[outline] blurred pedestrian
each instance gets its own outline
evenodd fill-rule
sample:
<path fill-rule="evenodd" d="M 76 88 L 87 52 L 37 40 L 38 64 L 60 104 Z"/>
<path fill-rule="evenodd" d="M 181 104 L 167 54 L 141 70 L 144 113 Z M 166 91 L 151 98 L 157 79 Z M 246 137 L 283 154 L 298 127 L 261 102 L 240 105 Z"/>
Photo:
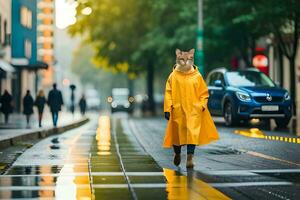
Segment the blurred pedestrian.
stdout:
<path fill-rule="evenodd" d="M 37 106 L 38 111 L 38 115 L 39 127 L 42 127 L 42 121 L 44 109 L 46 103 L 47 103 L 43 89 L 42 91 L 41 89 L 38 93 L 38 94 L 35 101 L 35 106 Z"/>
<path fill-rule="evenodd" d="M 6 90 L 5 90 L 3 94 L 3 96 L 2 94 L 0 98 L 1 108 L 1 112 L 4 114 L 5 118 L 5 124 L 7 124 L 9 120 L 9 113 L 10 115 L 13 111 L 13 98 L 11 94 Z"/>
<path fill-rule="evenodd" d="M 164 102 L 164 107 L 165 117 L 168 121 L 164 142 L 164 147 L 169 148 L 173 147 L 175 155 L 174 156 L 174 163 L 177 167 L 181 161 L 181 145 L 187 145 L 187 158 L 186 167 L 191 168 L 194 166 L 193 157 L 196 145 L 202 145 L 207 144 L 219 138 L 216 128 L 207 107 L 207 104 L 209 95 L 207 87 L 202 77 L 194 63 L 194 48 L 188 52 L 183 52 L 176 48 L 176 63 L 171 74 L 170 74 L 166 83 Z"/>
<path fill-rule="evenodd" d="M 79 102 L 80 111 L 83 116 L 85 115 L 87 105 L 86 102 L 85 95 L 83 94 Z"/>
<path fill-rule="evenodd" d="M 33 113 L 34 100 L 32 96 L 31 95 L 29 90 L 27 90 L 25 97 L 23 99 L 23 114 L 26 115 L 27 128 L 31 127 L 30 126 L 30 117 Z"/>
<path fill-rule="evenodd" d="M 50 108 L 50 110 L 52 114 L 52 118 L 54 127 L 58 126 L 57 125 L 59 111 L 61 111 L 61 107 L 64 103 L 63 102 L 62 94 L 60 90 L 57 89 L 57 86 L 55 82 L 53 85 L 53 89 L 49 92 L 48 97 L 48 101 L 47 101 Z"/>

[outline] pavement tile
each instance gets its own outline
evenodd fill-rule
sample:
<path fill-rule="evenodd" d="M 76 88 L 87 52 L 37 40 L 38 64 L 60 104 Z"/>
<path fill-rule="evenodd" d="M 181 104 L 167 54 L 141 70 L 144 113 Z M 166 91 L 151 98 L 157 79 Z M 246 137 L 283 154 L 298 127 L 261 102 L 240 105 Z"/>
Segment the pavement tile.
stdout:
<path fill-rule="evenodd" d="M 139 199 L 146 200 L 163 199 L 174 199 L 176 198 L 168 198 L 168 196 L 165 188 L 135 188 L 134 190 L 138 198 Z M 176 199 L 179 199 L 182 197 L 178 196 L 177 197 Z"/>
<path fill-rule="evenodd" d="M 112 188 L 108 189 L 102 188 L 96 188 L 94 192 L 94 196 L 98 199 L 105 200 L 132 200 L 132 198 L 130 193 L 128 189 L 129 188 Z"/>
<path fill-rule="evenodd" d="M 125 180 L 124 176 L 92 176 L 93 180 L 93 184 L 126 184 L 126 180 Z"/>

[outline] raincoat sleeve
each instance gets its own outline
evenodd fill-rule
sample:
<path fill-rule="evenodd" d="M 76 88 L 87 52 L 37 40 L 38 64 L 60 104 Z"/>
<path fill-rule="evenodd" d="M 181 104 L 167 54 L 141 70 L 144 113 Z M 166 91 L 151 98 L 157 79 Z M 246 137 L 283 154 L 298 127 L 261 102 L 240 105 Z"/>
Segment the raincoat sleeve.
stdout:
<path fill-rule="evenodd" d="M 208 89 L 206 84 L 203 78 L 202 77 L 201 75 L 200 77 L 200 86 L 199 84 L 200 88 L 199 87 L 200 95 L 200 101 L 202 105 L 203 108 L 206 109 L 207 109 L 207 106 L 209 95 Z"/>
<path fill-rule="evenodd" d="M 171 112 L 172 104 L 172 96 L 171 81 L 171 76 L 169 76 L 168 80 L 167 80 L 165 88 L 164 103 L 164 112 Z"/>

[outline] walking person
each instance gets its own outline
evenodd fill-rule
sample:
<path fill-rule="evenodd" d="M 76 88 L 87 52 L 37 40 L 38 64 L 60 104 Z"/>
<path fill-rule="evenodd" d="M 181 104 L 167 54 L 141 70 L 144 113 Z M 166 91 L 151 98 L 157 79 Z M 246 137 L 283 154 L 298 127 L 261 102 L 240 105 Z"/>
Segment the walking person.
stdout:
<path fill-rule="evenodd" d="M 26 117 L 27 128 L 30 128 L 30 118 L 33 113 L 34 100 L 32 96 L 31 95 L 29 90 L 27 90 L 25 97 L 23 99 L 23 114 L 27 116 Z"/>
<path fill-rule="evenodd" d="M 84 93 L 80 99 L 79 103 L 80 111 L 83 117 L 85 114 L 87 105 L 85 97 Z"/>
<path fill-rule="evenodd" d="M 9 116 L 13 111 L 13 98 L 11 94 L 6 90 L 5 90 L 3 94 L 0 98 L 1 108 L 0 108 L 2 113 L 4 114 L 5 119 L 5 123 L 6 125 L 9 121 Z"/>
<path fill-rule="evenodd" d="M 165 117 L 168 121 L 163 145 L 165 148 L 169 148 L 173 147 L 174 151 L 174 163 L 177 167 L 181 161 L 181 148 L 183 145 L 187 145 L 187 156 L 186 167 L 191 168 L 194 166 L 193 157 L 196 145 L 202 145 L 207 144 L 219 138 L 215 125 L 208 110 L 207 105 L 209 94 L 206 84 L 194 63 L 194 48 L 188 52 L 184 52 L 177 49 L 176 52 L 176 63 L 171 74 L 170 74 L 166 83 L 164 102 L 164 109 Z"/>
<path fill-rule="evenodd" d="M 35 101 L 35 106 L 37 107 L 38 111 L 38 115 L 39 127 L 42 127 L 42 121 L 44 109 L 46 103 L 47 103 L 43 89 L 42 91 L 41 89 L 38 93 L 38 94 Z"/>
<path fill-rule="evenodd" d="M 49 92 L 48 97 L 48 105 L 52 114 L 52 118 L 54 127 L 58 126 L 57 125 L 59 111 L 61 111 L 61 107 L 64 103 L 63 102 L 62 94 L 60 90 L 57 89 L 57 86 L 55 82 L 53 85 L 53 89 Z"/>

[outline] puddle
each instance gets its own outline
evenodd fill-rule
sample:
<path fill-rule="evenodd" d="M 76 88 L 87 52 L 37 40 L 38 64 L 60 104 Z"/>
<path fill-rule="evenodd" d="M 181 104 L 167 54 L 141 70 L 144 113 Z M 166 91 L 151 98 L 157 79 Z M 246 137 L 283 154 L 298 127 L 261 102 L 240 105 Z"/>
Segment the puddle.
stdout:
<path fill-rule="evenodd" d="M 50 141 L 55 144 L 59 143 L 59 142 L 58 138 L 54 138 Z"/>
<path fill-rule="evenodd" d="M 60 146 L 58 145 L 52 145 L 51 144 L 50 149 L 55 150 L 60 149 Z"/>
<path fill-rule="evenodd" d="M 243 153 L 245 153 L 236 149 L 224 147 L 214 147 L 216 148 L 211 148 L 203 149 L 203 153 L 204 152 L 208 154 L 219 155 L 238 155 Z"/>
<path fill-rule="evenodd" d="M 23 153 L 6 173 L 2 176 L 0 176 L 0 199 L 24 198 L 25 199 L 35 198 L 58 199 L 92 199 L 90 184 L 88 162 L 90 148 L 92 140 L 93 134 L 84 131 L 85 128 L 80 128 L 75 131 L 70 131 L 63 134 L 63 137 L 59 136 L 54 138 L 47 138 L 38 143 Z"/>

